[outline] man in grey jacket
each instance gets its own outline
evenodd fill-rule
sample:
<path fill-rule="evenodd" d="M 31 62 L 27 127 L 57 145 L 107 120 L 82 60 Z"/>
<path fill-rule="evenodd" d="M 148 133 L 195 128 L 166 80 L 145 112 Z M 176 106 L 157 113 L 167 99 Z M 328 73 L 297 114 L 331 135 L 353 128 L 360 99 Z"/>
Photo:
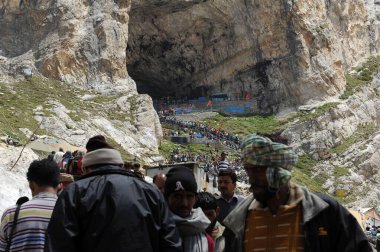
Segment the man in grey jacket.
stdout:
<path fill-rule="evenodd" d="M 305 251 L 328 252 L 338 251 L 353 252 L 368 252 L 372 251 L 367 239 L 354 217 L 342 206 L 335 200 L 325 195 L 312 193 L 305 188 L 290 183 L 291 169 L 297 158 L 292 148 L 280 143 L 276 143 L 265 137 L 252 134 L 242 141 L 242 160 L 250 182 L 253 195 L 247 198 L 228 215 L 224 221 L 226 242 L 226 252 L 256 251 Z"/>
<path fill-rule="evenodd" d="M 173 168 L 166 174 L 167 178 L 165 184 L 165 196 L 167 200 L 169 208 L 174 214 L 174 219 L 178 230 L 182 239 L 182 247 L 184 252 L 202 252 L 213 251 L 214 245 L 213 239 L 205 232 L 210 223 L 209 219 L 205 216 L 201 208 L 193 208 L 196 202 L 197 192 L 197 184 L 191 170 L 187 167 L 182 166 L 178 166 Z"/>

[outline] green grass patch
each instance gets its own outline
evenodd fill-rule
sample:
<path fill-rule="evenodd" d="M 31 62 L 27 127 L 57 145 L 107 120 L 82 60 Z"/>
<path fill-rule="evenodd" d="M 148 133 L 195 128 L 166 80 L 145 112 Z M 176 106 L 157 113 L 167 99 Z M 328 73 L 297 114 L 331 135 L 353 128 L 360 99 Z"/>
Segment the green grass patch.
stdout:
<path fill-rule="evenodd" d="M 346 196 L 342 197 L 333 196 L 339 202 L 344 205 L 346 205 L 352 202 L 362 198 L 366 197 L 368 192 L 369 192 L 373 189 L 370 186 L 366 185 L 360 191 L 358 190 L 352 189 L 346 192 Z"/>
<path fill-rule="evenodd" d="M 117 143 L 114 139 L 106 137 L 107 142 L 117 150 L 120 152 L 121 156 L 124 161 L 133 161 L 135 158 L 135 156 L 125 150 L 121 145 Z M 138 159 L 137 161 L 139 161 Z"/>
<path fill-rule="evenodd" d="M 161 155 L 165 157 L 167 160 L 170 156 L 170 153 L 174 150 L 178 148 L 178 145 L 168 140 L 163 139 L 160 143 L 159 148 L 158 148 Z"/>
<path fill-rule="evenodd" d="M 321 187 L 329 177 L 329 174 L 321 173 L 317 175 L 312 177 L 312 168 L 319 163 L 315 160 L 313 160 L 309 155 L 303 155 L 298 157 L 299 158 L 295 166 L 292 171 L 292 181 L 297 184 L 302 185 L 306 187 L 313 192 L 319 192 L 327 194 L 327 190 Z M 349 191 L 345 197 L 338 197 L 334 195 L 330 195 L 338 200 L 341 204 L 347 204 L 355 200 L 358 195 Z M 349 174 L 348 168 L 338 166 L 334 166 L 334 176 L 337 178 Z"/>
<path fill-rule="evenodd" d="M 344 140 L 343 140 L 341 144 L 333 148 L 332 147 L 332 152 L 335 153 L 340 154 L 347 150 L 350 147 L 355 143 L 363 140 L 364 139 L 368 139 L 377 129 L 377 127 L 373 124 L 361 124 L 357 129 L 357 131 L 350 137 Z"/>
<path fill-rule="evenodd" d="M 230 117 L 219 115 L 217 115 L 212 117 L 208 118 L 203 121 L 205 124 L 215 128 L 220 128 L 232 134 L 245 135 L 249 133 L 268 134 L 274 133 L 284 128 L 284 122 L 273 115 L 271 116 L 261 116 L 239 117 Z"/>
<path fill-rule="evenodd" d="M 191 143 L 189 144 L 177 144 L 165 139 L 163 140 L 162 140 L 160 145 L 159 148 L 160 154 L 168 158 L 173 151 L 178 149 L 179 153 L 184 154 L 182 153 L 187 153 L 191 155 L 200 154 L 210 154 L 210 150 L 212 153 L 215 149 L 211 146 L 208 146 L 204 144 Z"/>
<path fill-rule="evenodd" d="M 37 93 L 27 92 L 26 90 L 20 89 L 21 85 L 25 86 L 28 84 L 24 82 L 22 83 L 17 83 L 18 85 L 15 90 L 11 90 L 8 86 L 0 83 L 0 92 L 4 94 L 1 96 L 0 109 L 0 129 L 3 134 L 9 135 L 13 138 L 19 140 L 22 145 L 29 139 L 18 129 L 21 128 L 27 128 L 32 131 L 38 127 L 39 123 L 34 119 L 33 114 L 33 109 L 39 105 L 43 104 L 45 96 L 39 92 Z M 36 134 L 43 134 L 46 132 L 40 128 Z"/>
<path fill-rule="evenodd" d="M 74 112 L 69 112 L 68 115 L 72 120 L 76 122 L 81 121 L 83 115 L 79 115 L 78 113 Z"/>
<path fill-rule="evenodd" d="M 334 168 L 334 176 L 337 178 L 344 176 L 349 174 L 349 172 L 348 168 L 343 167 L 336 165 Z"/>
<path fill-rule="evenodd" d="M 130 103 L 130 116 L 131 122 L 135 122 L 137 114 L 137 95 L 133 95 L 135 96 L 132 96 L 128 99 Z"/>
<path fill-rule="evenodd" d="M 361 66 L 353 69 L 358 73 L 356 75 L 352 74 L 346 74 L 346 89 L 342 95 L 341 94 L 340 99 L 346 99 L 356 92 L 361 86 L 368 83 L 373 80 L 373 75 L 379 71 L 380 67 L 380 56 L 372 56 Z"/>
<path fill-rule="evenodd" d="M 128 113 L 120 110 L 117 108 L 113 108 L 115 109 L 108 109 L 106 112 L 107 117 L 111 120 L 125 121 L 130 119 L 130 117 Z"/>
<path fill-rule="evenodd" d="M 332 103 L 327 103 L 321 106 L 316 108 L 311 111 L 305 112 L 307 111 L 302 111 L 298 112 L 299 117 L 299 121 L 302 122 L 309 121 L 318 117 L 322 115 L 331 109 L 336 107 L 341 103 L 337 102 L 330 102 Z"/>
<path fill-rule="evenodd" d="M 99 94 L 101 93 L 96 93 L 96 96 L 87 100 L 87 101 L 96 103 L 100 104 L 104 104 L 109 103 L 121 97 L 121 95 L 116 95 L 106 96 Z"/>
<path fill-rule="evenodd" d="M 327 180 L 327 175 L 321 174 L 316 176 L 312 178 L 312 169 L 316 164 L 317 166 L 318 161 L 312 159 L 309 155 L 303 155 L 298 157 L 298 160 L 295 166 L 292 171 L 292 181 L 297 184 L 305 186 L 314 192 L 324 192 L 325 194 L 325 191 L 322 187 L 323 183 Z"/>
<path fill-rule="evenodd" d="M 51 116 L 55 113 L 51 111 L 52 107 L 47 101 L 56 100 L 70 110 L 68 114 L 73 121 L 79 121 L 84 114 L 83 111 L 95 112 L 98 113 L 104 110 L 104 105 L 120 97 L 121 96 L 103 96 L 94 91 L 83 90 L 77 87 L 58 81 L 35 76 L 27 80 L 18 81 L 10 84 L 0 83 L 0 118 L 0 132 L 19 140 L 21 144 L 25 143 L 28 139 L 22 132 L 17 129 L 22 128 L 27 128 L 32 131 L 37 128 L 38 124 L 33 115 L 33 110 L 38 106 L 44 107 L 38 112 L 43 112 L 46 117 Z M 124 121 L 130 117 L 125 114 L 128 114 L 118 109 L 102 112 L 108 119 L 116 119 Z M 98 95 L 94 98 L 89 100 L 83 101 L 80 97 L 88 93 Z M 42 129 L 38 129 L 37 134 L 48 134 Z"/>
<path fill-rule="evenodd" d="M 315 160 L 314 160 L 308 155 L 303 155 L 299 156 L 296 164 L 295 165 L 296 169 L 297 168 L 304 173 L 309 176 L 313 175 L 312 174 L 311 172 L 313 167 L 319 162 Z"/>
<path fill-rule="evenodd" d="M 323 182 L 326 181 L 327 176 L 321 175 L 319 175 L 313 178 L 308 175 L 298 168 L 294 168 L 292 171 L 292 179 L 291 181 L 299 185 L 305 186 L 306 187 L 313 192 L 319 192 L 326 193 L 326 190 L 322 188 Z"/>
<path fill-rule="evenodd" d="M 369 82 L 361 80 L 356 77 L 346 74 L 346 88 L 344 92 L 339 98 L 342 99 L 346 99 L 348 98 L 356 92 L 359 87 Z"/>
<path fill-rule="evenodd" d="M 170 156 L 170 155 L 173 151 L 178 150 L 179 153 L 182 154 L 186 153 L 192 156 L 197 155 L 201 155 L 205 154 L 210 156 L 217 156 L 220 154 L 221 150 L 219 149 L 215 149 L 213 145 L 208 146 L 204 144 L 193 143 L 187 144 L 177 144 L 165 139 L 163 139 L 160 144 L 159 149 L 160 154 L 169 160 Z M 239 153 L 236 151 L 228 150 L 228 160 L 232 160 L 240 157 Z"/>
<path fill-rule="evenodd" d="M 128 98 L 128 101 L 130 105 L 129 111 L 125 111 L 121 110 L 118 106 L 107 110 L 105 112 L 108 118 L 112 120 L 126 121 L 130 121 L 132 124 L 136 121 L 138 105 L 137 104 L 137 95 L 135 95 Z M 119 98 L 121 96 L 113 96 L 112 100 L 111 98 L 106 98 L 102 101 L 107 101 L 107 103 L 109 103 Z"/>

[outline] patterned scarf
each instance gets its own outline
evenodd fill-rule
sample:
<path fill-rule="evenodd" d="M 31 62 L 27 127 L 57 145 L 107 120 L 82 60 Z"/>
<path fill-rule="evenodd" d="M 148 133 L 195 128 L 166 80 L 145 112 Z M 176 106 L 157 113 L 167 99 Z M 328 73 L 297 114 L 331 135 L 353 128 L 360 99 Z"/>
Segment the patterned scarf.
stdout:
<path fill-rule="evenodd" d="M 297 157 L 292 147 L 279 143 L 273 142 L 268 138 L 254 134 L 250 134 L 242 142 L 241 148 L 242 152 L 241 156 L 244 163 L 248 163 L 253 165 L 267 167 L 266 175 L 270 188 L 277 189 L 282 186 L 288 183 L 291 177 L 291 172 L 292 166 L 297 162 Z"/>

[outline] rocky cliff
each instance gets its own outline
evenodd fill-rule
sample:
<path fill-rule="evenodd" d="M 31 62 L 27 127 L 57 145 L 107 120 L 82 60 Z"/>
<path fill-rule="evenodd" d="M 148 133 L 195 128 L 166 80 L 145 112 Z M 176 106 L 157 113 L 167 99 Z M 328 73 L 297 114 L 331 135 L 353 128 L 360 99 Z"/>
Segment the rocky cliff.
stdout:
<path fill-rule="evenodd" d="M 232 97 L 237 96 L 244 97 L 248 91 L 257 102 L 260 113 L 269 113 L 284 111 L 289 108 L 340 94 L 345 88 L 345 71 L 371 54 L 377 53 L 379 40 L 379 1 L 349 0 L 345 1 L 331 0 L 304 1 L 230 0 L 154 1 L 153 0 L 133 1 L 131 9 L 127 55 L 129 73 L 136 80 L 139 90 L 157 96 L 190 96 L 195 97 L 217 93 L 227 93 Z"/>
<path fill-rule="evenodd" d="M 360 207 L 377 207 L 380 202 L 380 192 L 379 188 L 380 174 L 380 162 L 379 145 L 380 133 L 379 129 L 380 123 L 380 74 L 378 70 L 373 80 L 368 84 L 362 87 L 346 100 L 338 99 L 333 102 L 323 105 L 326 109 L 321 113 L 310 120 L 294 122 L 292 126 L 286 128 L 282 135 L 289 139 L 298 152 L 301 158 L 309 157 L 313 160 L 307 168 L 312 171 L 310 175 L 313 180 L 321 185 L 330 194 L 334 195 L 338 189 L 343 190 L 346 196 L 341 200 L 349 206 Z M 302 107 L 312 113 L 318 113 L 316 108 Z M 303 160 L 303 164 L 309 165 Z"/>
<path fill-rule="evenodd" d="M 0 31 L 2 35 L 0 39 L 0 48 L 4 56 L 11 58 L 20 57 L 30 51 L 35 61 L 34 66 L 38 71 L 46 76 L 64 81 L 68 83 L 77 83 L 87 87 L 96 88 L 114 86 L 118 84 L 127 90 L 133 90 L 133 82 L 127 84 L 128 76 L 125 67 L 125 50 L 128 37 L 128 13 L 130 1 L 89 1 L 29 0 L 5 0 L 0 7 L 2 11 Z"/>
<path fill-rule="evenodd" d="M 83 1 L 69 0 L 2 0 L 0 6 L 0 81 L 8 85 L 1 85 L 2 96 L 16 95 L 15 99 L 32 100 L 37 101 L 20 110 L 33 111 L 34 118 L 48 134 L 63 139 L 76 146 L 83 146 L 88 138 L 96 134 L 103 134 L 110 138 L 131 156 L 151 163 L 150 157 L 158 154 L 158 140 L 163 133 L 149 96 L 137 94 L 135 82 L 127 75 L 125 50 L 127 46 L 130 0 L 111 1 L 107 0 L 87 0 Z M 1 129 L 3 134 L 18 136 L 21 125 L 6 126 L 12 123 L 4 123 Z M 4 108 L 6 113 L 18 106 L 9 99 Z M 40 92 L 47 92 L 41 101 L 37 96 L 36 90 Z M 28 78 L 29 84 L 20 82 L 24 77 Z M 28 85 L 36 88 L 29 91 Z M 58 80 L 62 82 L 58 84 L 52 80 Z"/>

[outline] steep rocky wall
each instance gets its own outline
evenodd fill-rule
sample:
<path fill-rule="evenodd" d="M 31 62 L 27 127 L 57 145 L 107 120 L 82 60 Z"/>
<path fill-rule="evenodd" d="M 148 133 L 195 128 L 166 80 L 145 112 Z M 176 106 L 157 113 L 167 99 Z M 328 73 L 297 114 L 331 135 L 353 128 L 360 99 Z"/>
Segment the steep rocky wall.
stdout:
<path fill-rule="evenodd" d="M 24 79 L 25 69 L 31 70 L 34 75 L 42 75 L 49 79 L 57 79 L 63 82 L 61 86 L 62 92 L 72 92 L 72 96 L 83 101 L 84 97 L 78 95 L 73 86 L 83 90 L 96 89 L 96 96 L 101 100 L 102 96 L 117 97 L 113 101 L 110 97 L 97 112 L 90 107 L 64 106 L 59 98 L 46 94 L 46 101 L 35 108 L 27 108 L 36 110 L 35 120 L 41 122 L 41 126 L 49 134 L 63 139 L 75 146 L 84 146 L 88 138 L 96 134 L 103 134 L 112 139 L 132 156 L 149 163 L 155 162 L 150 158 L 158 155 L 158 141 L 162 135 L 162 130 L 150 97 L 137 94 L 135 82 L 129 77 L 126 67 L 126 57 L 125 52 L 127 47 L 130 0 L 0 0 L 0 82 L 5 82 L 9 84 L 11 90 L 15 80 Z M 53 106 L 47 116 L 40 111 L 47 103 Z M 114 118 L 107 116 L 107 109 L 115 111 L 119 118 Z M 39 81 L 43 82 L 46 78 L 38 78 L 30 81 L 34 86 Z M 20 120 L 32 120 L 32 118 L 21 118 Z M 77 118 L 71 118 L 72 114 L 77 114 Z"/>
<path fill-rule="evenodd" d="M 347 100 L 338 100 L 339 104 L 335 107 L 330 108 L 327 112 L 320 116 L 308 121 L 296 124 L 287 128 L 282 134 L 291 141 L 293 146 L 302 154 L 306 153 L 313 156 L 318 159 L 318 152 L 322 150 L 329 150 L 339 145 L 354 134 L 360 126 L 367 125 L 373 125 L 378 128 L 380 125 L 380 100 L 379 93 L 380 81 L 378 78 L 373 81 L 372 86 L 363 87 L 361 91 L 355 94 Z"/>
<path fill-rule="evenodd" d="M 371 47 L 371 51 L 379 53 L 378 52 L 378 51 L 380 47 L 380 0 L 365 0 L 368 14 L 369 24 L 369 32 L 371 41 L 370 45 Z"/>
<path fill-rule="evenodd" d="M 345 86 L 344 72 L 372 53 L 376 53 L 377 31 L 374 24 L 375 15 L 367 15 L 371 5 L 362 0 L 272 1 L 261 0 L 247 1 L 240 0 L 208 1 L 158 1 L 146 0 L 133 2 L 131 7 L 127 61 L 129 73 L 137 81 L 139 90 L 149 93 L 157 97 L 169 95 L 174 96 L 198 96 L 216 93 L 227 93 L 232 97 L 237 96 L 244 97 L 247 91 L 258 103 L 259 113 L 273 113 L 305 103 L 341 93 Z"/>
<path fill-rule="evenodd" d="M 318 161 L 318 164 L 314 167 L 307 167 L 312 170 L 312 178 L 323 182 L 323 188 L 334 196 L 336 189 L 343 189 L 347 193 L 346 197 L 350 203 L 349 206 L 358 207 L 358 206 L 365 207 L 378 206 L 380 202 L 379 192 L 380 164 L 379 142 L 380 136 L 379 128 L 380 124 L 380 74 L 377 73 L 373 81 L 369 84 L 364 86 L 347 100 L 337 100 L 338 105 L 329 109 L 323 114 L 305 122 L 297 122 L 292 126 L 288 127 L 282 134 L 285 137 L 290 140 L 291 144 L 301 156 L 305 154 Z M 345 171 L 343 172 L 337 172 L 337 170 Z"/>
<path fill-rule="evenodd" d="M 83 1 L 69 0 L 3 0 L 0 4 L 1 15 L 0 38 L 0 48 L 6 58 L 13 58 L 22 55 L 31 50 L 35 59 L 35 68 L 41 73 L 48 77 L 58 79 L 70 83 L 77 83 L 86 87 L 100 89 L 109 88 L 109 84 L 121 86 L 127 91 L 134 91 L 133 82 L 129 80 L 125 65 L 125 50 L 127 43 L 130 0 L 115 1 L 103 0 L 94 1 L 90 0 Z"/>

